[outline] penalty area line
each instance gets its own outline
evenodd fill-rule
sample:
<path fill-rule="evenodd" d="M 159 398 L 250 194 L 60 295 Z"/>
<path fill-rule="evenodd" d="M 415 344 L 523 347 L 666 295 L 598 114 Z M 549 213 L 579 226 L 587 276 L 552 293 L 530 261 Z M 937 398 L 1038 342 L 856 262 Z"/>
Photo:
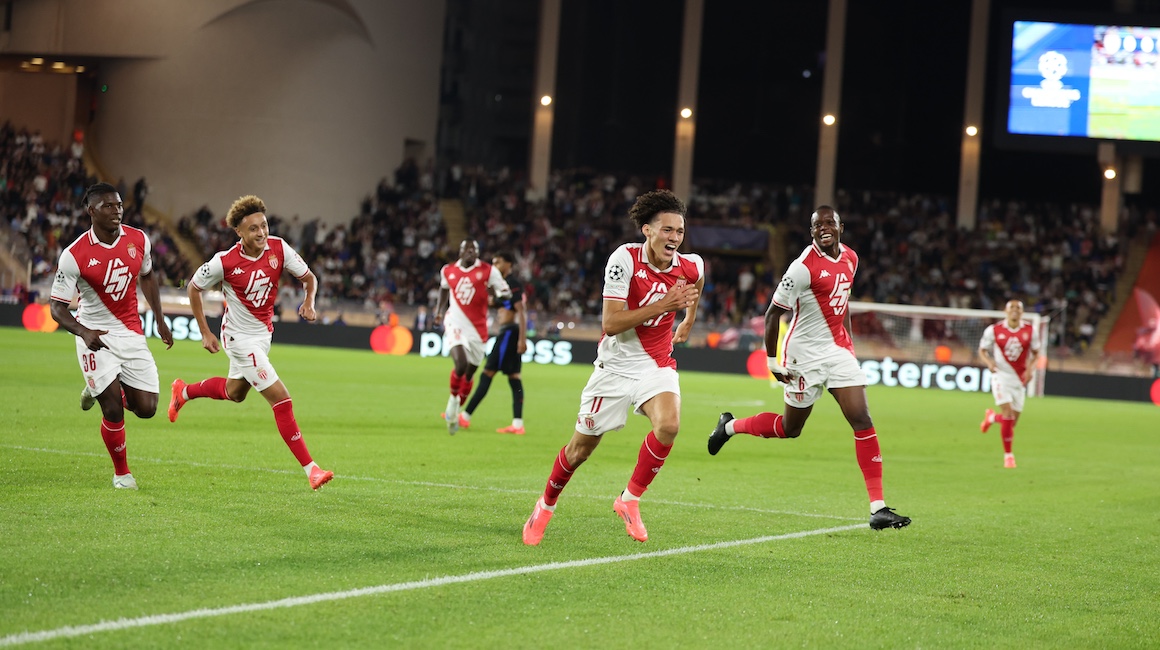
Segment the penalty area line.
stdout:
<path fill-rule="evenodd" d="M 718 550 L 848 531 L 867 528 L 865 523 L 745 539 L 682 547 L 650 552 L 575 560 L 480 572 L 331 592 L 292 597 L 269 601 L 212 608 L 202 608 L 189 611 L 104 621 L 94 624 L 63 627 L 35 632 L 26 632 L 0 637 L 0 646 L 13 646 L 62 638 L 71 638 L 105 632 L 111 632 L 242 613 L 281 609 L 383 594 L 408 591 L 560 570 L 586 567 Z"/>

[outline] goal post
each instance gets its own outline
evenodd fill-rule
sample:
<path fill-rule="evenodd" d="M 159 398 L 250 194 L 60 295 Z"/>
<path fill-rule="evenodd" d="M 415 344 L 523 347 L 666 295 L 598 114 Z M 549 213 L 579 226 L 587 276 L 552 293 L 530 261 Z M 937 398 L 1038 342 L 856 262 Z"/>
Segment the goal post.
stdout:
<path fill-rule="evenodd" d="M 981 366 L 977 354 L 978 344 L 986 327 L 1007 318 L 1004 311 L 919 306 L 851 301 L 850 306 L 854 340 L 859 357 L 879 359 L 889 358 L 898 362 L 960 366 Z M 1029 395 L 1042 395 L 1046 369 L 1050 317 L 1035 312 L 1024 312 L 1023 320 L 1032 324 L 1040 341 L 1039 355 L 1029 387 Z"/>

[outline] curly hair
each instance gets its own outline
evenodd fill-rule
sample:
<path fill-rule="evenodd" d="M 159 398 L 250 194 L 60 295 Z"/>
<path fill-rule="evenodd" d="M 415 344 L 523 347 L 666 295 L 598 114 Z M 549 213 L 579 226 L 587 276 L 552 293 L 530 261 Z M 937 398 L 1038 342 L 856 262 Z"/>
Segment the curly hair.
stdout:
<path fill-rule="evenodd" d="M 238 198 L 230 207 L 226 220 L 228 227 L 236 229 L 247 216 L 257 213 L 266 213 L 267 208 L 264 202 L 258 197 L 254 195 L 248 195 Z"/>
<path fill-rule="evenodd" d="M 629 216 L 638 228 L 650 223 L 661 213 L 676 213 L 684 217 L 687 209 L 685 203 L 669 190 L 653 190 L 638 197 L 629 212 Z"/>

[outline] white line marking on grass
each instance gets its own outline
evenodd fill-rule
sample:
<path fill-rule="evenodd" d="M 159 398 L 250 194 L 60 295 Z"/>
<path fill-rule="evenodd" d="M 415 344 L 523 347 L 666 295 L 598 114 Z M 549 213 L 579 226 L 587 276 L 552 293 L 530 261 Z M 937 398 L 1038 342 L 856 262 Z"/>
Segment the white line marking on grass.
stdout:
<path fill-rule="evenodd" d="M 539 496 L 542 491 L 488 486 L 479 486 L 375 477 L 370 477 L 342 474 L 335 477 L 344 480 L 373 482 L 424 487 L 485 491 L 501 493 Z M 731 506 L 701 503 L 696 503 L 650 498 L 647 503 L 685 507 L 750 512 L 765 514 L 773 514 L 820 518 L 842 521 L 862 521 L 862 518 L 783 510 L 766 509 L 744 506 Z M 222 464 L 207 463 L 196 461 L 152 458 L 135 456 L 134 462 L 181 465 L 195 467 L 258 472 L 289 475 L 299 475 L 299 470 L 278 469 Z M 0 444 L 0 448 L 64 455 L 74 455 L 103 458 L 108 455 L 94 452 L 75 451 Z M 569 492 L 569 498 L 607 499 L 608 495 L 590 495 L 578 492 Z"/>
<path fill-rule="evenodd" d="M 87 625 L 69 626 L 35 632 L 26 632 L 0 637 L 0 646 L 13 646 L 61 638 L 70 638 L 104 632 L 110 632 L 241 613 L 280 609 L 382 594 L 400 592 L 566 569 L 586 567 L 723 549 L 868 528 L 865 523 L 716 543 L 681 547 L 658 551 L 625 555 L 558 562 L 497 570 L 475 572 L 461 575 L 374 586 L 336 592 L 328 592 L 269 601 L 212 608 L 204 608 L 175 613 L 146 616 L 128 619 L 124 618 Z"/>

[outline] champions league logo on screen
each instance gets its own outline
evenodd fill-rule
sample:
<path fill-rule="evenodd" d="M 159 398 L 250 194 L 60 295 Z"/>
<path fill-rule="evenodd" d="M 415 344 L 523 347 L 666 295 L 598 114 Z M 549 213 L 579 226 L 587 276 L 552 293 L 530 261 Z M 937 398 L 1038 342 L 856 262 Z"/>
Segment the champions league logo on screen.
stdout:
<path fill-rule="evenodd" d="M 1068 61 L 1064 55 L 1055 51 L 1047 51 L 1040 56 L 1038 62 L 1038 70 L 1043 77 L 1038 87 L 1027 87 L 1022 90 L 1023 97 L 1029 99 L 1032 106 L 1036 107 L 1059 108 L 1070 108 L 1071 104 L 1079 100 L 1081 95 L 1079 90 L 1074 88 L 1065 88 L 1062 79 L 1068 71 Z"/>

